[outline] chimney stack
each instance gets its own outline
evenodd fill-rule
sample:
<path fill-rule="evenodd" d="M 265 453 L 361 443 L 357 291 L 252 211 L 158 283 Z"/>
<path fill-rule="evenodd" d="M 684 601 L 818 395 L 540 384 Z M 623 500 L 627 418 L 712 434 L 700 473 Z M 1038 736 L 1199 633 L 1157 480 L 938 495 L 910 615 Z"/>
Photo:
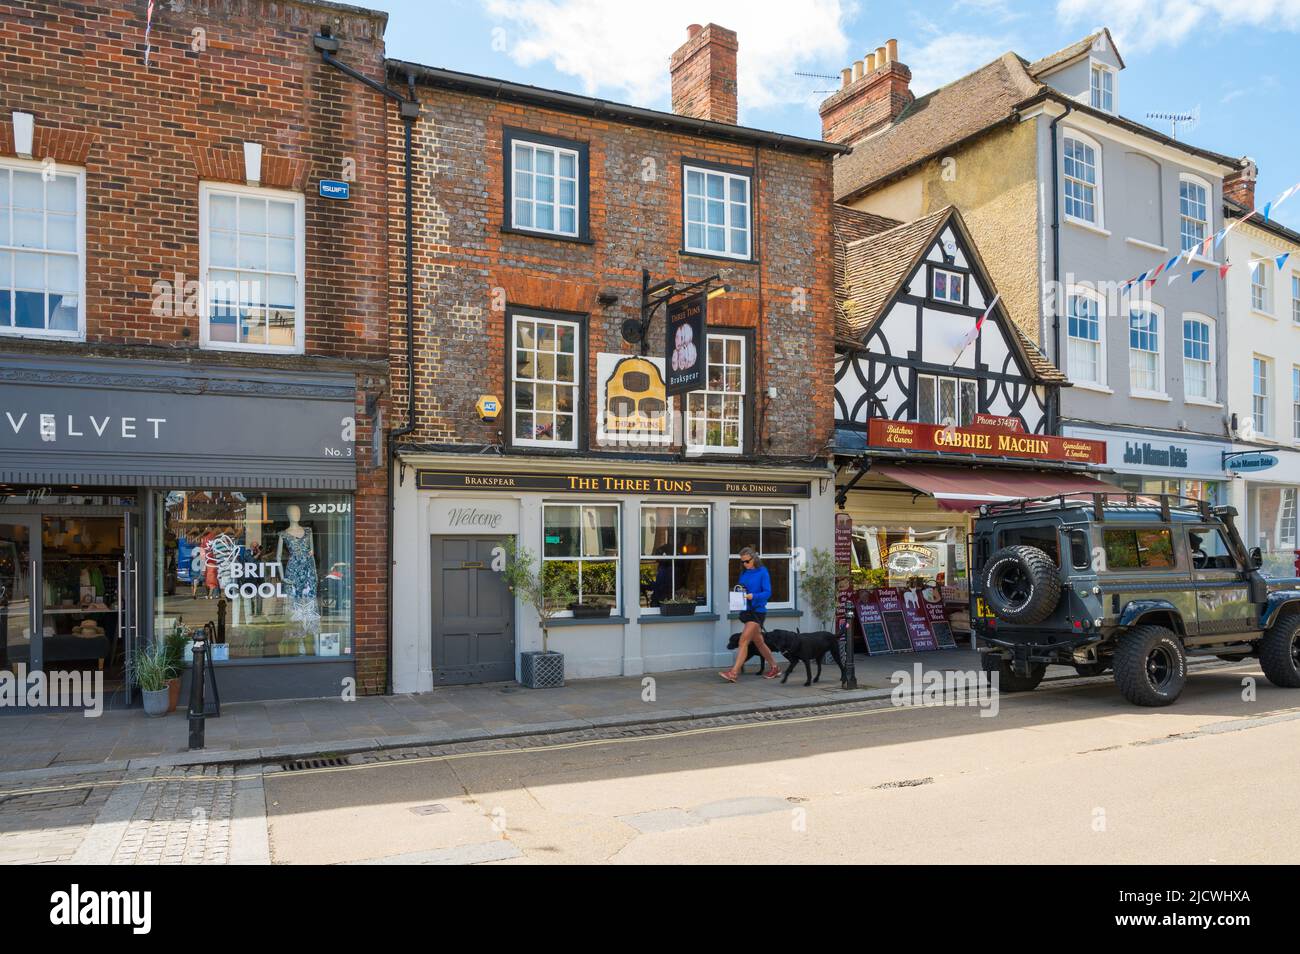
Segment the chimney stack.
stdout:
<path fill-rule="evenodd" d="M 1255 162 L 1248 157 L 1243 157 L 1244 168 L 1225 176 L 1223 183 L 1223 192 L 1224 198 L 1233 201 L 1249 210 L 1255 208 L 1255 198 L 1254 194 L 1257 176 L 1257 167 Z"/>
<path fill-rule="evenodd" d="M 861 75 L 855 62 L 851 71 L 842 71 L 842 76 L 848 75 L 853 78 L 823 102 L 819 110 L 823 125 L 823 140 L 850 145 L 894 122 L 914 99 L 910 89 L 911 70 L 898 60 L 897 39 L 891 39 L 874 51 L 866 54 Z"/>
<path fill-rule="evenodd" d="M 695 118 L 733 124 L 737 124 L 737 37 L 734 31 L 710 23 L 704 27 L 694 23 L 688 27 L 688 40 L 672 54 L 670 64 L 673 112 Z"/>

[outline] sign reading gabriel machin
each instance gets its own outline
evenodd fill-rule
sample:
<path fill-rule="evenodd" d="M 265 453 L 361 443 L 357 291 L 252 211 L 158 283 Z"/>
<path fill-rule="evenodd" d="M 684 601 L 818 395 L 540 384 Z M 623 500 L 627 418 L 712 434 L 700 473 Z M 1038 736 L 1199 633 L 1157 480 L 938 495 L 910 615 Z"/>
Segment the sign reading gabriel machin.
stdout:
<path fill-rule="evenodd" d="M 874 418 L 869 421 L 868 442 L 870 446 L 903 450 L 941 451 L 978 456 L 1057 460 L 1082 463 L 1101 464 L 1106 462 L 1106 446 L 1102 442 L 1084 439 L 1032 434 L 1005 429 L 972 426 L 960 428 Z"/>

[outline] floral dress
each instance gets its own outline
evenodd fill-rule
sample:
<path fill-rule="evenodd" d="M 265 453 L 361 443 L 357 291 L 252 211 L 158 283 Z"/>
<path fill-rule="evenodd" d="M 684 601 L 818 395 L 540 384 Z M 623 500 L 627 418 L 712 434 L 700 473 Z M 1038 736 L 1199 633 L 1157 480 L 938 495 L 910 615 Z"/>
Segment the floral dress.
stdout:
<path fill-rule="evenodd" d="M 285 589 L 290 601 L 290 617 L 295 621 L 306 623 L 311 628 L 319 622 L 319 613 L 316 602 L 317 586 L 317 577 L 311 533 L 307 530 L 300 538 L 285 532 L 280 533 L 288 553 L 288 558 L 284 565 L 283 573 Z"/>

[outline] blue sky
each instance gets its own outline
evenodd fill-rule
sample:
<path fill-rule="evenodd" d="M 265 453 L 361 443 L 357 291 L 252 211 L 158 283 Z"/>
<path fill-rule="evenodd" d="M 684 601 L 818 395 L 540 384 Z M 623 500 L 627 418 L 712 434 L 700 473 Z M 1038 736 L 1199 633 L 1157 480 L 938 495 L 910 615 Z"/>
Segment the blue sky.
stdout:
<path fill-rule="evenodd" d="M 1127 66 L 1120 77 L 1120 110 L 1124 115 L 1168 132 L 1168 122 L 1146 119 L 1147 112 L 1199 112 L 1199 123 L 1178 133 L 1185 141 L 1234 156 L 1249 155 L 1261 166 L 1257 199 L 1260 205 L 1300 179 L 1299 70 L 1295 61 L 1300 42 L 1300 0 L 1060 0 L 1036 3 L 1022 0 L 923 0 L 911 3 L 868 0 L 654 0 L 374 0 L 370 5 L 390 12 L 386 41 L 392 57 L 664 109 L 669 108 L 668 57 L 685 38 L 688 23 L 714 21 L 739 33 L 740 122 L 751 126 L 819 138 L 818 104 L 839 81 L 802 77 L 797 72 L 833 74 L 891 38 L 899 39 L 900 59 L 913 70 L 913 92 L 924 93 L 1012 50 L 1031 60 L 1046 55 L 1104 25 L 1110 27 Z M 1278 220 L 1300 229 L 1299 195 L 1278 211 Z"/>

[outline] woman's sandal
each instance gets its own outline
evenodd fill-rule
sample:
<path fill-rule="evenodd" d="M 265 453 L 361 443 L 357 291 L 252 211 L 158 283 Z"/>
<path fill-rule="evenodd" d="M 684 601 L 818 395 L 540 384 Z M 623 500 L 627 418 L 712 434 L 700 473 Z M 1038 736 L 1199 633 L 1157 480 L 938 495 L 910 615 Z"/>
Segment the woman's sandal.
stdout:
<path fill-rule="evenodd" d="M 764 674 L 764 678 L 771 679 L 778 677 L 780 673 L 779 667 L 773 666 Z"/>
<path fill-rule="evenodd" d="M 737 683 L 737 677 L 735 673 L 729 670 L 719 671 L 718 675 L 725 680 L 732 683 Z"/>

